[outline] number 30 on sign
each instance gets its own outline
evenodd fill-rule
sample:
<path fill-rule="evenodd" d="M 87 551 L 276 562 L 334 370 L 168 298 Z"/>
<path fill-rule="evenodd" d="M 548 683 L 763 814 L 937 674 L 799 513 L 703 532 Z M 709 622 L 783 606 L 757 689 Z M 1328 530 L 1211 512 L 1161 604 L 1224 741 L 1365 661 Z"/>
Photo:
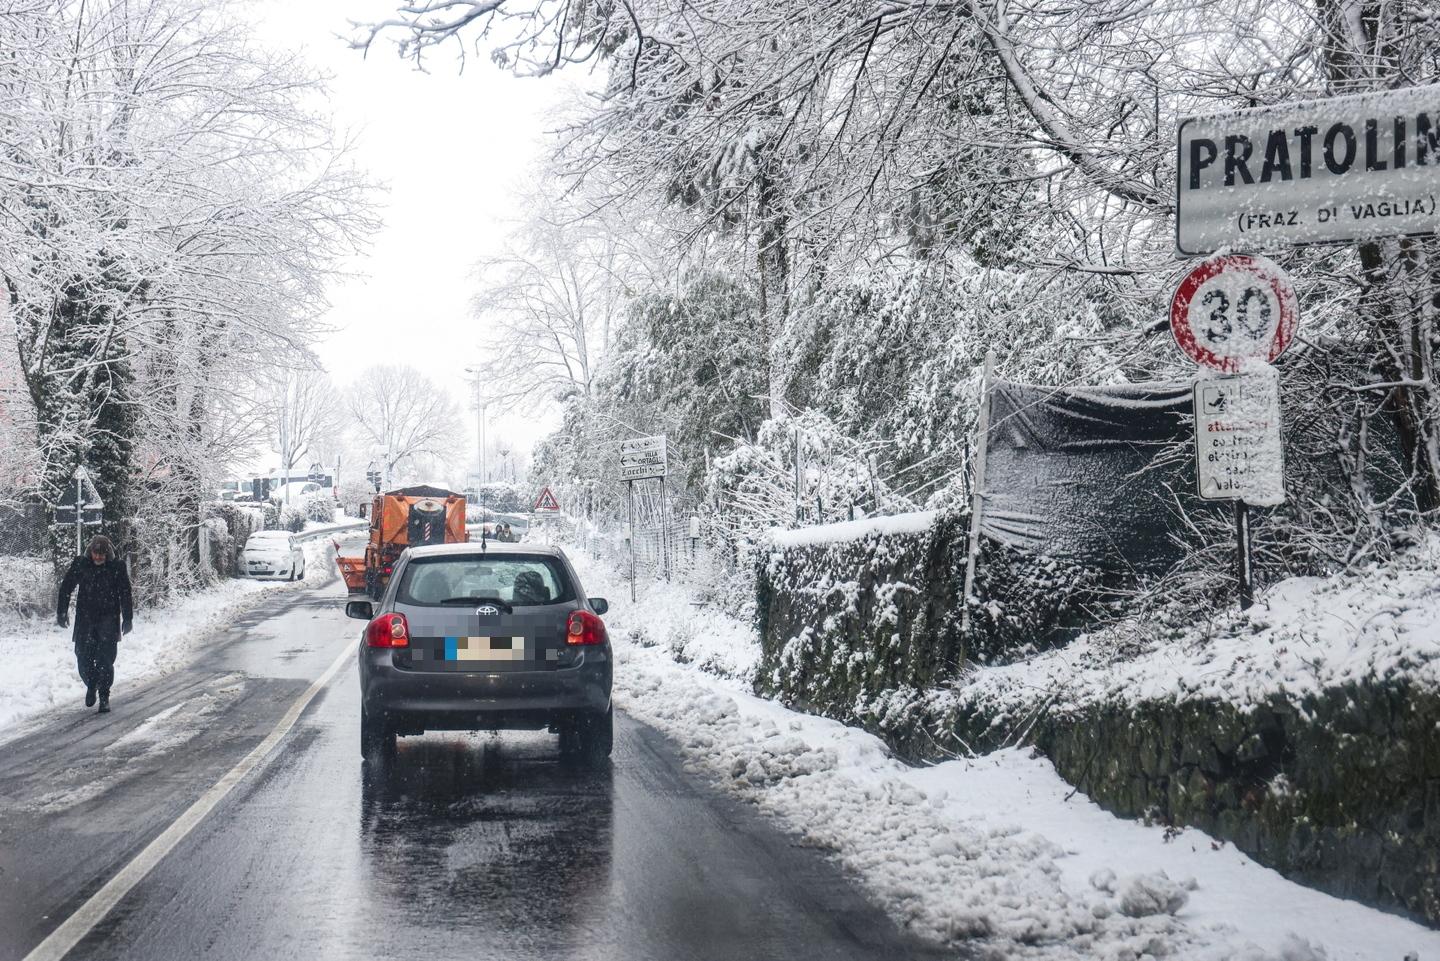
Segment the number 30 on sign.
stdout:
<path fill-rule="evenodd" d="M 1294 290 L 1281 268 L 1261 256 L 1227 255 L 1204 261 L 1182 280 L 1172 299 L 1170 318 L 1171 330 L 1180 349 L 1197 364 L 1226 373 L 1236 373 L 1247 358 L 1272 363 L 1291 344 L 1298 321 L 1298 307 Z"/>

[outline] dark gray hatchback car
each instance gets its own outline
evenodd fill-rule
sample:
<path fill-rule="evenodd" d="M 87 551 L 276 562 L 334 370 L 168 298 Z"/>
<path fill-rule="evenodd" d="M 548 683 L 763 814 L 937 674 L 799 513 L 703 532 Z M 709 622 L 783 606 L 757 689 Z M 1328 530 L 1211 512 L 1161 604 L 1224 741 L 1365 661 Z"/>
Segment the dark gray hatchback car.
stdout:
<path fill-rule="evenodd" d="M 565 554 L 558 548 L 529 545 L 467 543 L 413 548 L 401 554 L 384 596 L 377 602 L 350 601 L 346 614 L 370 621 L 361 638 L 358 658 L 362 700 L 361 753 L 370 761 L 394 749 L 396 736 L 435 730 L 547 729 L 559 734 L 562 754 L 597 759 L 608 757 L 613 742 L 612 651 L 601 616 L 609 607 L 604 599 L 587 597 Z"/>

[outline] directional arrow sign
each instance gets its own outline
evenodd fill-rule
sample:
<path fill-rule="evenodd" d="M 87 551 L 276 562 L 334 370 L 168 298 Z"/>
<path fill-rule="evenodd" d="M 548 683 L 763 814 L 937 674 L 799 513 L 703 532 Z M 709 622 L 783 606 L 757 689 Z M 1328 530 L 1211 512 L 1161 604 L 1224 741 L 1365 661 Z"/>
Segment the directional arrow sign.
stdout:
<path fill-rule="evenodd" d="M 664 434 L 622 441 L 620 447 L 620 480 L 631 481 L 650 478 L 662 478 L 668 475 L 668 461 L 667 440 Z"/>

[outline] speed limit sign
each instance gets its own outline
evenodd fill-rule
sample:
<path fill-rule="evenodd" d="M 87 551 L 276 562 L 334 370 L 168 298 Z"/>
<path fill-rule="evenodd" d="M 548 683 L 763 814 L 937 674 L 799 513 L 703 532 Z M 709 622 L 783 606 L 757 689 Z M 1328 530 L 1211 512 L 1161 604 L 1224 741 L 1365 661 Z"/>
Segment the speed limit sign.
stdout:
<path fill-rule="evenodd" d="M 1272 362 L 1289 346 L 1298 323 L 1298 307 L 1294 290 L 1282 269 L 1266 258 L 1247 255 L 1227 255 L 1206 260 L 1189 273 L 1179 285 L 1172 299 L 1170 318 L 1171 330 L 1180 349 L 1198 364 L 1226 373 L 1237 372 L 1246 358 Z"/>

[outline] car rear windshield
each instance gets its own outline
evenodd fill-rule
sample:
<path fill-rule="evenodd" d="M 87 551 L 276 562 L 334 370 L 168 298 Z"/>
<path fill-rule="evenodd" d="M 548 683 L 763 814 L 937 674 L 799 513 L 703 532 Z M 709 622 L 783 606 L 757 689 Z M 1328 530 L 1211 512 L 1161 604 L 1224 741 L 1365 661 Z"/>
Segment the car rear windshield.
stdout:
<path fill-rule="evenodd" d="M 498 599 L 515 607 L 562 603 L 574 600 L 574 593 L 562 565 L 556 558 L 545 556 L 478 554 L 413 559 L 406 567 L 397 592 L 397 601 L 402 604 L 425 605 L 441 605 L 447 601 L 458 604 L 483 599 Z"/>

